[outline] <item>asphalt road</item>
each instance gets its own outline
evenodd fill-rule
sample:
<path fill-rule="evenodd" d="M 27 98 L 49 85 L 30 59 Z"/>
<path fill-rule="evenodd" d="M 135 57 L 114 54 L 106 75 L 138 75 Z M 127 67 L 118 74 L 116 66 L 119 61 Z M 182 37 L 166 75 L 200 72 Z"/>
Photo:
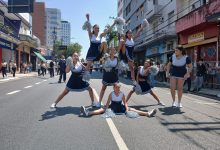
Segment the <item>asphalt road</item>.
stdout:
<path fill-rule="evenodd" d="M 165 107 L 158 105 L 151 95 L 138 96 L 134 94 L 129 102 L 129 106 L 146 111 L 157 108 L 158 112 L 154 118 L 141 117 L 134 119 L 126 118 L 126 115 L 119 115 L 111 119 L 105 119 L 100 116 L 94 116 L 87 118 L 79 116 L 80 106 L 83 105 L 87 106 L 91 104 L 87 90 L 84 92 L 71 92 L 57 105 L 58 109 L 49 109 L 50 106 L 65 87 L 65 83 L 57 84 L 58 78 L 56 77 L 51 79 L 47 76 L 44 78 L 36 77 L 32 77 L 0 83 L 0 150 L 52 150 L 88 149 L 92 150 L 115 149 L 135 149 L 139 150 L 146 149 L 163 149 L 167 150 L 174 149 L 220 149 L 220 101 L 190 94 L 185 94 L 183 98 L 183 108 L 181 111 L 171 108 L 171 97 L 168 88 L 153 88 L 155 92 L 166 105 Z M 94 88 L 95 93 L 99 94 L 101 87 L 101 74 L 94 71 L 93 78 L 90 85 Z M 126 95 L 132 87 L 127 80 L 122 79 L 122 90 Z M 112 91 L 112 87 L 108 87 L 104 96 L 103 102 L 106 102 L 108 94 Z"/>

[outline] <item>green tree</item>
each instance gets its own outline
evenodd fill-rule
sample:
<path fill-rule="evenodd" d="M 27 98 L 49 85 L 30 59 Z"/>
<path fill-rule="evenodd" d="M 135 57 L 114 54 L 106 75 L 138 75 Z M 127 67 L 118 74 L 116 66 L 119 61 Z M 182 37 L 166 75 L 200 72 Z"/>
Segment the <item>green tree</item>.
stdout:
<path fill-rule="evenodd" d="M 74 53 L 77 52 L 79 55 L 81 53 L 82 47 L 79 43 L 72 43 L 67 47 L 66 56 L 66 57 L 70 56 Z"/>
<path fill-rule="evenodd" d="M 63 50 L 59 49 L 59 47 L 61 44 L 60 40 L 59 42 L 58 40 L 55 44 L 54 48 L 55 54 L 57 57 L 58 58 L 62 57 L 60 56 L 63 55 L 67 58 L 67 57 L 72 55 L 75 51 L 76 52 L 79 54 L 81 53 L 82 47 L 79 43 L 71 43 L 71 44 L 67 46 L 67 50 Z"/>

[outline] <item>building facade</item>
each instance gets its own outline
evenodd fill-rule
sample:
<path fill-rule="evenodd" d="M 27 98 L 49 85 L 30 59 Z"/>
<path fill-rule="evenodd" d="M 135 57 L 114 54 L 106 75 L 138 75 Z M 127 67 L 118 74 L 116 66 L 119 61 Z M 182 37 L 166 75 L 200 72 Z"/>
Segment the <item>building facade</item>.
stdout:
<path fill-rule="evenodd" d="M 186 50 L 188 55 L 191 56 L 192 59 L 194 63 L 194 66 L 196 66 L 196 62 L 200 59 L 202 59 L 206 62 L 211 66 L 218 66 L 219 58 L 218 39 L 219 35 L 218 22 L 216 21 L 209 21 L 209 19 L 208 18 L 220 12 L 220 1 L 216 0 L 189 1 L 184 1 L 178 0 L 177 3 L 177 9 L 179 13 L 178 18 L 176 25 L 176 29 L 179 39 L 179 44 L 183 45 L 183 46 Z M 184 11 L 180 11 L 182 6 L 184 6 Z M 219 16 L 220 18 L 220 13 Z"/>
<path fill-rule="evenodd" d="M 123 0 L 118 0 L 117 7 L 117 17 L 123 17 L 123 2 L 124 4 Z"/>
<path fill-rule="evenodd" d="M 131 29 L 134 34 L 140 29 L 142 21 L 146 18 L 149 22 L 149 26 L 143 30 L 139 37 L 135 38 L 135 49 L 134 51 L 136 60 L 138 61 L 138 64 L 143 64 L 144 60 L 147 58 L 153 59 L 156 62 L 164 63 L 167 62 L 168 58 L 172 55 L 173 51 L 172 49 L 177 45 L 177 38 L 175 24 L 176 18 L 176 1 L 164 0 L 147 0 L 149 1 L 141 0 L 136 1 L 128 0 L 124 3 L 123 9 L 124 9 L 123 14 L 127 24 L 126 30 Z"/>
<path fill-rule="evenodd" d="M 71 39 L 71 26 L 69 22 L 67 21 L 61 21 L 62 28 L 61 33 L 61 39 L 62 45 L 70 45 Z"/>
<path fill-rule="evenodd" d="M 46 24 L 46 45 L 47 49 L 48 49 L 52 50 L 53 48 L 54 42 L 57 41 L 61 41 L 61 11 L 59 9 L 53 8 L 46 8 L 46 20 L 45 18 Z"/>
<path fill-rule="evenodd" d="M 41 46 L 46 46 L 46 37 L 45 22 L 46 24 L 45 17 L 45 3 L 43 2 L 35 2 L 34 5 L 34 12 L 32 14 L 32 20 L 33 24 L 32 26 L 33 34 L 37 36 L 40 40 L 41 42 Z"/>

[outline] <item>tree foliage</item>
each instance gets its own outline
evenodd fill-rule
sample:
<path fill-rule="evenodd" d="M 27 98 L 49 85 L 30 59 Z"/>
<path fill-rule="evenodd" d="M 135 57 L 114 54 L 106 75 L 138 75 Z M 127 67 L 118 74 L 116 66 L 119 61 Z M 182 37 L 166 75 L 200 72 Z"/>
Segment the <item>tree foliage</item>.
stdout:
<path fill-rule="evenodd" d="M 55 44 L 54 48 L 55 54 L 57 58 L 60 58 L 61 55 L 64 55 L 67 59 L 67 57 L 72 55 L 73 53 L 77 52 L 79 54 L 81 53 L 82 47 L 79 43 L 71 43 L 71 44 L 67 46 L 67 50 L 63 50 L 59 49 L 59 47 L 61 44 L 60 40 L 59 42 L 58 40 Z"/>

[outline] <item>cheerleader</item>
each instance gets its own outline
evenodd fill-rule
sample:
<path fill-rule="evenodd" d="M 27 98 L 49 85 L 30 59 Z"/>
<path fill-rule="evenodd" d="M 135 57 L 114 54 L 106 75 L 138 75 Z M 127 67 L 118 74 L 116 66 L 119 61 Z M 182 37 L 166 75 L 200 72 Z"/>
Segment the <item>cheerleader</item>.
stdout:
<path fill-rule="evenodd" d="M 114 83 L 113 89 L 114 91 L 110 93 L 105 107 L 97 110 L 92 111 L 88 111 L 84 106 L 81 106 L 81 112 L 85 115 L 83 116 L 87 116 L 98 115 L 104 113 L 108 108 L 112 108 L 110 109 L 115 113 L 125 113 L 129 111 L 132 111 L 137 113 L 142 116 L 152 117 L 152 116 L 156 114 L 157 110 L 155 109 L 151 110 L 150 112 L 146 112 L 134 109 L 135 108 L 129 108 L 125 99 L 125 97 L 124 93 L 120 91 L 121 84 L 117 83 L 115 85 Z"/>
<path fill-rule="evenodd" d="M 127 97 L 126 103 L 127 102 L 128 102 L 132 94 L 135 92 L 138 94 L 142 94 L 143 95 L 149 93 L 153 96 L 158 103 L 158 105 L 165 106 L 165 104 L 159 100 L 159 99 L 155 93 L 151 90 L 151 87 L 147 80 L 147 76 L 149 75 L 151 67 L 151 63 L 150 60 L 146 60 L 144 64 L 144 66 L 139 66 L 139 67 L 137 75 L 137 80 L 138 84 L 135 86 L 134 87 L 129 93 Z M 139 87 L 139 91 L 137 91 L 137 87 Z"/>
<path fill-rule="evenodd" d="M 94 97 L 93 91 L 88 82 L 82 80 L 82 75 L 85 67 L 79 61 L 79 57 L 77 53 L 75 53 L 72 55 L 72 59 L 71 57 L 68 58 L 67 63 L 66 69 L 66 73 L 69 73 L 71 71 L 72 73 L 68 82 L 65 89 L 64 90 L 58 97 L 56 101 L 51 105 L 51 108 L 55 108 L 58 102 L 61 101 L 63 97 L 67 95 L 69 92 L 70 91 L 81 91 L 88 90 L 89 92 L 90 97 L 92 102 L 92 105 L 95 106 Z"/>
<path fill-rule="evenodd" d="M 181 100 L 182 98 L 183 89 L 183 85 L 185 80 L 190 77 L 190 74 L 192 70 L 192 64 L 190 59 L 186 54 L 184 49 L 180 46 L 178 46 L 175 50 L 175 52 L 170 59 L 168 64 L 167 67 L 167 75 L 170 72 L 170 88 L 171 93 L 173 102 L 172 101 L 172 106 L 175 107 L 182 108 Z M 175 102 L 176 88 L 177 88 L 178 97 L 178 101 L 177 103 Z M 170 70 L 170 68 L 172 65 L 171 73 Z"/>
<path fill-rule="evenodd" d="M 114 48 L 110 48 L 109 54 L 110 54 L 106 59 L 105 57 L 106 61 L 105 59 L 105 64 L 103 64 L 103 70 L 102 89 L 101 88 L 99 103 L 98 102 L 97 107 L 101 107 L 101 102 L 105 92 L 107 86 L 111 86 L 118 82 L 119 82 L 118 73 L 118 68 L 117 70 L 118 62 L 118 57 L 116 55 L 116 49 Z"/>
<path fill-rule="evenodd" d="M 138 31 L 133 37 L 132 35 L 132 31 L 130 30 L 127 31 L 124 40 L 123 37 L 121 38 L 119 44 L 119 48 L 118 46 L 120 53 L 119 51 L 122 60 L 125 62 L 127 62 L 130 70 L 131 72 L 131 77 L 134 85 L 136 85 L 134 69 L 134 61 L 133 56 L 134 46 L 135 44 L 133 39 L 134 39 L 139 36 L 140 32 L 143 30 L 144 26 L 141 26 L 141 27 Z"/>
<path fill-rule="evenodd" d="M 87 28 L 87 29 L 90 41 L 90 46 L 88 51 L 87 54 L 86 58 L 87 62 L 86 70 L 85 74 L 83 78 L 86 80 L 89 80 L 89 70 L 93 61 L 98 61 L 101 57 L 103 52 L 102 52 L 100 48 L 101 46 L 101 41 L 102 37 L 104 37 L 112 28 L 115 24 L 114 22 L 113 25 L 108 28 L 108 30 L 107 30 L 103 33 L 99 35 L 99 27 L 96 23 L 93 27 L 93 31 L 92 32 L 90 27 Z M 89 19 L 89 14 L 86 15 L 87 19 L 87 22 L 91 21 Z"/>

